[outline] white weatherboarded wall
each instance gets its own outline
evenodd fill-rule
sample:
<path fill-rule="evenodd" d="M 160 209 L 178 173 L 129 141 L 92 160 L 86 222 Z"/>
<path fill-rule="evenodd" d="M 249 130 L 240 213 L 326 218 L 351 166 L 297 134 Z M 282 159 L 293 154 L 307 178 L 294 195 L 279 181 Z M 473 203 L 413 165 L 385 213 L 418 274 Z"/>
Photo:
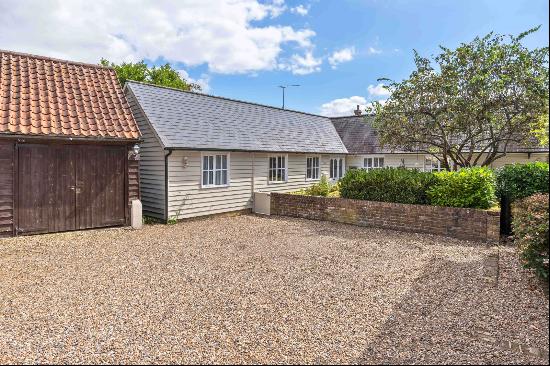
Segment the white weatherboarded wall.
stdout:
<path fill-rule="evenodd" d="M 526 153 L 511 153 L 503 157 L 498 159 L 491 164 L 491 168 L 496 168 L 516 163 L 523 163 L 521 164 L 538 161 L 548 162 L 548 153 L 534 153 L 530 154 Z"/>
<path fill-rule="evenodd" d="M 405 167 L 409 169 L 415 169 L 424 170 L 428 167 L 425 166 L 425 158 L 430 158 L 430 155 L 418 154 L 373 154 L 371 155 L 351 155 L 347 157 L 347 168 L 362 168 L 364 163 L 363 162 L 365 157 L 384 157 L 384 163 L 385 167 Z M 537 161 L 541 161 L 548 162 L 548 153 L 534 153 L 530 154 L 524 153 L 510 153 L 503 157 L 498 159 L 491 164 L 490 168 L 496 168 L 515 163 L 525 163 Z"/>
<path fill-rule="evenodd" d="M 169 156 L 169 217 L 180 219 L 197 216 L 240 210 L 251 208 L 252 166 L 252 153 L 230 152 L 229 161 L 229 187 L 221 187 L 201 188 L 201 151 L 190 151 L 176 150 Z"/>
<path fill-rule="evenodd" d="M 135 101 L 135 98 L 129 93 L 127 99 L 134 117 L 142 134 L 143 142 L 140 143 L 140 191 L 143 208 L 143 215 L 154 217 L 160 219 L 164 219 L 164 196 L 165 187 L 164 180 L 164 151 L 157 137 L 154 133 L 149 123 L 145 118 L 139 106 Z"/>
<path fill-rule="evenodd" d="M 306 180 L 306 156 L 321 156 L 321 174 L 329 175 L 330 157 L 337 157 L 345 160 L 344 155 L 294 154 L 282 154 L 288 156 L 287 182 L 279 183 L 268 183 L 268 167 L 270 154 L 266 153 L 236 152 L 202 152 L 206 154 L 229 154 L 229 187 L 201 188 L 201 151 L 176 150 L 169 156 L 169 217 L 179 219 L 248 209 L 252 209 L 253 199 L 253 192 L 291 192 L 308 186 L 318 181 Z"/>
<path fill-rule="evenodd" d="M 347 157 L 347 168 L 362 168 L 364 165 L 364 158 L 371 157 L 384 157 L 384 167 L 405 167 L 409 169 L 414 169 L 425 170 L 425 154 L 373 154 L 371 155 L 353 155 Z"/>

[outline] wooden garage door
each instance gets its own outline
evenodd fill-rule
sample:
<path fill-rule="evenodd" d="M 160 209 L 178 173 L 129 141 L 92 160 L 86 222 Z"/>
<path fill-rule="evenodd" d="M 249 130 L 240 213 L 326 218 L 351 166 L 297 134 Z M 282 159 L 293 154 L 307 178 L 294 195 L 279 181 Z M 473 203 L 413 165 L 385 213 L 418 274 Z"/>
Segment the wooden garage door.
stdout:
<path fill-rule="evenodd" d="M 125 169 L 126 151 L 124 147 L 118 146 L 55 145 L 25 144 L 18 147 L 18 179 L 17 232 L 22 234 L 52 232 L 118 225 L 125 223 Z"/>

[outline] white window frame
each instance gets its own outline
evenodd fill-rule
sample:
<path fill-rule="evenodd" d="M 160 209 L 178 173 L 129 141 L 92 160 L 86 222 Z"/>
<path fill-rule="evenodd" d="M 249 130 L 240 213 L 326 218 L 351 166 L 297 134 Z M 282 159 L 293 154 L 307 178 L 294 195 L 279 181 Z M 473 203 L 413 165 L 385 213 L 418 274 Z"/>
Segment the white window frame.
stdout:
<path fill-rule="evenodd" d="M 368 155 L 363 158 L 363 169 L 369 170 L 376 169 L 382 169 L 386 167 L 385 156 L 383 155 Z M 370 159 L 372 163 L 372 166 L 368 167 L 367 161 Z M 380 159 L 382 159 L 382 164 L 380 167 Z M 375 161 L 377 162 L 375 165 Z"/>
<path fill-rule="evenodd" d="M 345 165 L 345 158 L 343 157 L 332 157 L 334 158 L 330 158 L 329 165 L 329 176 L 331 180 L 336 181 L 340 179 L 344 176 L 346 172 Z M 337 172 L 336 176 L 333 176 L 333 161 L 337 162 L 336 163 L 336 172 Z"/>
<path fill-rule="evenodd" d="M 273 154 L 275 155 L 270 155 L 268 156 L 267 167 L 267 172 L 268 172 L 267 176 L 268 184 L 283 184 L 288 182 L 288 164 L 289 166 L 288 154 Z M 270 177 L 271 166 L 270 163 L 272 158 L 276 158 L 275 173 L 279 170 L 284 169 L 279 167 L 278 163 L 279 161 L 279 157 L 285 158 L 284 159 L 285 163 L 284 170 L 284 179 L 282 180 L 271 180 Z"/>
<path fill-rule="evenodd" d="M 230 152 L 201 152 L 200 167 L 201 172 L 200 177 L 201 188 L 222 188 L 230 186 Z M 204 180 L 203 176 L 204 172 L 204 158 L 213 156 L 213 169 L 211 170 L 213 173 L 213 184 L 204 184 Z M 216 171 L 224 171 L 224 169 L 227 173 L 227 184 L 215 184 L 216 176 Z M 227 165 L 226 169 L 220 168 L 217 167 L 217 161 L 216 156 L 226 156 L 227 160 Z"/>
<path fill-rule="evenodd" d="M 445 169 L 442 165 L 440 160 L 433 157 L 426 157 L 426 162 L 428 161 L 432 162 L 426 170 L 428 172 L 439 172 L 445 170 Z"/>
<path fill-rule="evenodd" d="M 320 180 L 321 174 L 321 156 L 317 155 L 309 155 L 311 156 L 306 156 L 306 181 L 316 181 Z M 317 177 L 316 178 L 310 177 L 312 178 L 308 178 L 308 168 L 307 163 L 308 165 L 308 159 L 314 159 L 318 159 L 318 164 L 315 170 L 313 164 L 311 169 L 312 175 L 314 175 L 313 173 L 316 169 L 317 173 Z"/>

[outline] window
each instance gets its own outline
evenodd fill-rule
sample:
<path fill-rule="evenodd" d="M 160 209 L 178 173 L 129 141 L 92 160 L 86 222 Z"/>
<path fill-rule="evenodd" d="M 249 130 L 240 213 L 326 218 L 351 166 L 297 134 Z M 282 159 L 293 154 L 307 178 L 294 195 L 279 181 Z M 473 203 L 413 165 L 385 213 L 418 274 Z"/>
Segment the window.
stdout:
<path fill-rule="evenodd" d="M 286 182 L 287 177 L 286 170 L 286 156 L 282 155 L 274 156 L 269 157 L 269 177 L 268 175 L 269 182 Z"/>
<path fill-rule="evenodd" d="M 229 181 L 228 176 L 228 154 L 220 154 L 216 155 L 202 155 L 202 186 L 206 187 L 227 186 Z"/>
<path fill-rule="evenodd" d="M 434 158 L 426 158 L 425 167 L 426 165 L 426 171 L 432 172 L 436 171 L 438 172 L 444 170 L 445 170 L 440 161 Z"/>
<path fill-rule="evenodd" d="M 330 160 L 330 178 L 334 180 L 337 180 L 343 177 L 344 171 L 344 159 L 342 158 L 333 158 L 331 159 Z"/>
<path fill-rule="evenodd" d="M 306 160 L 306 179 L 311 180 L 318 180 L 320 177 L 320 158 L 318 157 L 307 157 Z"/>
<path fill-rule="evenodd" d="M 380 169 L 384 167 L 384 157 L 369 157 L 364 159 L 364 168 L 368 170 L 373 169 Z"/>

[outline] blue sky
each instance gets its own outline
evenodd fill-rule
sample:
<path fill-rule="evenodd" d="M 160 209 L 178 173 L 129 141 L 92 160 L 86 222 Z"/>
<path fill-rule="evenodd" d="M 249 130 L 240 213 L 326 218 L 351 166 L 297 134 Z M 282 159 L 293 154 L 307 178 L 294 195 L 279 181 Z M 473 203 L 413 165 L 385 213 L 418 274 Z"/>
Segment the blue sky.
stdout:
<path fill-rule="evenodd" d="M 149 0 L 94 1 L 78 0 L 63 2 L 52 0 L 1 0 L 0 5 L 0 48 L 86 62 L 96 63 L 102 57 L 118 62 L 145 59 L 152 64 L 170 62 L 185 75 L 202 84 L 207 93 L 277 106 L 281 104 L 280 84 L 301 84 L 299 88 L 287 89 L 286 107 L 313 113 L 335 114 L 350 114 L 355 104 L 388 97 L 376 87 L 381 76 L 399 80 L 408 76 L 413 68 L 413 48 L 428 56 L 437 52 L 440 44 L 451 47 L 492 31 L 509 34 L 517 34 L 540 24 L 542 29 L 525 40 L 526 45 L 533 47 L 548 45 L 548 0 L 519 1 L 467 0 L 458 1 L 396 0 L 206 0 L 155 1 Z"/>
<path fill-rule="evenodd" d="M 276 85 L 283 83 L 303 85 L 295 89 L 287 89 L 287 107 L 318 114 L 322 104 L 335 99 L 362 96 L 369 100 L 379 98 L 368 95 L 367 86 L 378 84 L 377 79 L 383 77 L 399 80 L 407 77 L 413 69 L 413 48 L 423 55 L 431 55 L 437 52 L 440 44 L 452 47 L 471 40 L 478 35 L 484 35 L 492 31 L 509 34 L 516 34 L 542 23 L 541 31 L 526 39 L 526 44 L 532 47 L 548 45 L 548 1 L 497 1 L 475 0 L 449 1 L 427 1 L 342 0 L 313 2 L 307 16 L 299 17 L 288 14 L 281 19 L 291 24 L 307 25 L 315 31 L 316 53 L 322 54 L 341 47 L 355 47 L 356 55 L 352 61 L 340 64 L 335 71 L 325 64 L 322 71 L 301 76 L 279 71 L 263 72 L 254 77 L 241 76 L 235 77 L 213 76 L 210 82 L 213 93 L 272 105 L 281 104 L 281 94 Z M 368 48 L 373 47 L 382 53 L 369 54 Z"/>

